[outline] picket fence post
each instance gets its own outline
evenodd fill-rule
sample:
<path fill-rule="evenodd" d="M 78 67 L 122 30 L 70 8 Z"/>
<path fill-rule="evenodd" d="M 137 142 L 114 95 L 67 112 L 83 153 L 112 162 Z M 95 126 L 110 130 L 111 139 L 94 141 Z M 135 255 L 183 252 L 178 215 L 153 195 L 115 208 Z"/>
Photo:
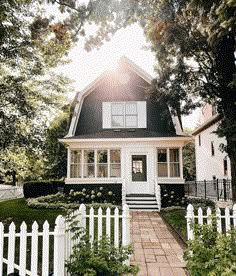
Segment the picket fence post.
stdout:
<path fill-rule="evenodd" d="M 129 232 L 129 208 L 127 204 L 123 205 L 122 222 L 122 245 L 125 246 L 129 245 L 130 241 Z"/>
<path fill-rule="evenodd" d="M 14 223 L 12 222 L 9 227 L 8 247 L 8 257 L 7 274 L 15 273 L 14 272 L 14 268 L 15 250 L 15 228 L 16 228 Z"/>
<path fill-rule="evenodd" d="M 186 214 L 187 222 L 187 228 L 188 240 L 193 240 L 193 232 L 192 225 L 194 222 L 194 209 L 192 205 L 190 203 L 187 207 L 187 216 Z"/>
<path fill-rule="evenodd" d="M 114 245 L 117 249 L 119 245 L 119 211 L 117 207 L 115 208 L 114 217 Z"/>
<path fill-rule="evenodd" d="M 106 211 L 106 238 L 110 240 L 111 235 L 110 232 L 111 234 L 111 230 L 110 227 L 111 229 L 110 219 L 111 211 L 109 207 L 108 207 Z"/>
<path fill-rule="evenodd" d="M 36 221 L 35 220 L 32 226 L 32 232 L 31 249 L 31 271 L 32 275 L 37 275 L 38 267 L 38 225 Z"/>
<path fill-rule="evenodd" d="M 20 230 L 20 256 L 19 254 L 20 259 L 19 266 L 20 266 L 19 271 L 20 276 L 25 276 L 26 274 L 26 262 L 27 244 L 27 226 L 25 222 L 24 221 L 21 225 Z"/>
<path fill-rule="evenodd" d="M 65 230 L 65 219 L 60 215 L 59 215 L 56 220 L 56 225 L 54 231 L 54 275 L 61 276 L 65 275 L 64 274 L 64 269 L 65 263 L 64 254 L 65 246 L 64 242 Z"/>
<path fill-rule="evenodd" d="M 49 224 L 47 220 L 46 220 L 43 225 L 43 239 L 42 256 L 42 276 L 48 276 L 49 272 Z"/>

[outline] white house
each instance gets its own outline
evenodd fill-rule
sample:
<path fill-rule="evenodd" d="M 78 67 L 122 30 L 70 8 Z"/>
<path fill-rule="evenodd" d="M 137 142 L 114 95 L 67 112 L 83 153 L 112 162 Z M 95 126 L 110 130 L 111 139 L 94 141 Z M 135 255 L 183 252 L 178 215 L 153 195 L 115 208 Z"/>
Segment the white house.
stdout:
<path fill-rule="evenodd" d="M 192 133 L 195 137 L 196 166 L 196 180 L 198 181 L 220 179 L 231 179 L 230 162 L 229 158 L 226 152 L 222 152 L 220 148 L 221 144 L 226 145 L 226 139 L 223 137 L 219 137 L 215 132 L 217 129 L 220 120 L 218 115 L 214 113 L 214 109 L 210 105 L 206 105 L 203 109 L 202 124 Z"/>
<path fill-rule="evenodd" d="M 120 61 L 119 66 L 115 71 L 106 71 L 81 92 L 77 94 L 76 103 L 68 135 L 60 140 L 68 146 L 68 166 L 67 177 L 65 181 L 66 185 L 79 189 L 87 185 L 109 185 L 113 188 L 120 187 L 117 192 L 122 193 L 122 200 L 129 204 L 131 208 L 143 208 L 158 209 L 160 193 L 157 184 L 175 187 L 175 189 L 183 191 L 184 178 L 183 180 L 182 147 L 192 139 L 183 133 L 178 118 L 171 115 L 170 111 L 165 102 L 153 102 L 149 97 L 146 90 L 151 85 L 152 77 L 124 56 Z"/>

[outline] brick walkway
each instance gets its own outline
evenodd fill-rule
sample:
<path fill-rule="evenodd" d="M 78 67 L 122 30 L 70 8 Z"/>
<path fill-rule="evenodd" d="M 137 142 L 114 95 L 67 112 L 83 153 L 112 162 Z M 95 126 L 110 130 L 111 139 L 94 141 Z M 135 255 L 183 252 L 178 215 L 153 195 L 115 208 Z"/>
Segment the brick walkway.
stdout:
<path fill-rule="evenodd" d="M 140 269 L 138 276 L 187 276 L 184 270 L 185 264 L 182 257 L 183 255 L 183 249 L 169 230 L 158 213 L 154 212 L 132 211 L 131 214 L 131 241 L 134 249 L 134 253 L 131 259 L 131 264 L 137 264 Z"/>

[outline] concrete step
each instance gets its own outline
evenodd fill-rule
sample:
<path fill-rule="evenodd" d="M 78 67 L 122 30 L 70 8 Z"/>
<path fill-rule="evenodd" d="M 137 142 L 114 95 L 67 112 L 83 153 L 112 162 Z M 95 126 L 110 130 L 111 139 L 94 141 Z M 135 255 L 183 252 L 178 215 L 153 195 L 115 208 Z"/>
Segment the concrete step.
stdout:
<path fill-rule="evenodd" d="M 153 194 L 127 194 L 126 196 L 127 198 L 132 197 L 140 197 L 138 198 L 143 197 L 147 198 L 148 196 L 148 198 L 151 197 L 155 197 L 155 195 Z"/>
<path fill-rule="evenodd" d="M 131 210 L 151 210 L 149 209 L 154 210 L 158 210 L 158 208 L 157 204 L 149 205 L 141 205 L 143 204 L 138 205 L 134 204 L 136 205 L 131 204 L 133 205 L 128 205 Z"/>
<path fill-rule="evenodd" d="M 140 204 L 144 205 L 148 204 L 147 205 L 157 204 L 156 200 L 131 200 L 127 199 L 126 202 L 128 204 L 136 204 L 140 205 Z"/>
<path fill-rule="evenodd" d="M 151 198 L 145 197 L 126 197 L 126 201 L 154 201 L 157 199 L 154 197 L 149 197 Z"/>

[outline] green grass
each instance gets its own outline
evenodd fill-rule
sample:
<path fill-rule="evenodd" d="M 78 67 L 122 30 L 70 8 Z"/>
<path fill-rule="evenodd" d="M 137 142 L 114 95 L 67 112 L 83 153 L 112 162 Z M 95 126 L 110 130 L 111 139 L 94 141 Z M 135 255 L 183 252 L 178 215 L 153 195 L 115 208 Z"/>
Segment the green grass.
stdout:
<path fill-rule="evenodd" d="M 7 230 L 8 226 L 12 221 L 16 224 L 16 228 L 19 229 L 20 225 L 24 220 L 29 228 L 35 220 L 39 224 L 40 228 L 38 229 L 42 229 L 42 225 L 45 220 L 49 220 L 48 221 L 50 225 L 50 229 L 53 229 L 55 224 L 55 220 L 58 215 L 63 214 L 63 210 L 40 209 L 37 209 L 29 208 L 25 199 L 13 199 L 15 200 L 3 201 L 5 202 L 0 202 L 0 221 L 3 222 Z"/>
<path fill-rule="evenodd" d="M 167 223 L 173 227 L 176 231 L 182 238 L 185 241 L 187 241 L 187 236 L 186 221 L 186 217 L 185 219 L 186 214 L 186 210 L 183 208 L 178 208 L 172 209 L 166 208 L 168 209 L 163 209 L 161 210 L 161 214 Z"/>

